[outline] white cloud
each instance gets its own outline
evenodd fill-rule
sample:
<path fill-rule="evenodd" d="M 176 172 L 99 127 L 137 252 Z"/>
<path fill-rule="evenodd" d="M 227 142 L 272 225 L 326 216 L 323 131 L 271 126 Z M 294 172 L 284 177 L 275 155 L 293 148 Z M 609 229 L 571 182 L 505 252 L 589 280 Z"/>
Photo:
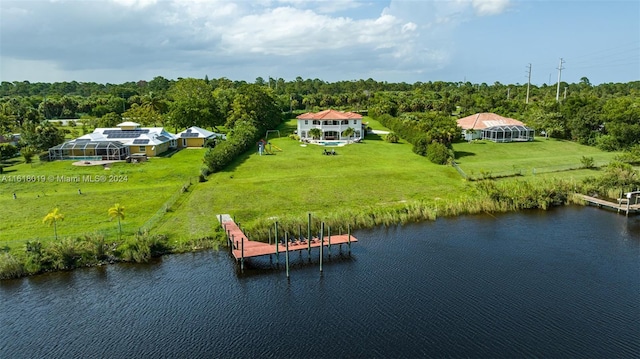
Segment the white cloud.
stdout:
<path fill-rule="evenodd" d="M 339 77 L 369 77 L 377 73 L 395 73 L 414 74 L 444 67 L 451 59 L 452 35 L 457 25 L 473 15 L 495 14 L 505 8 L 508 0 L 481 2 L 476 0 L 438 1 L 418 1 L 390 0 L 387 7 L 376 1 L 345 0 L 339 1 L 277 0 L 242 1 L 214 0 L 113 0 L 42 2 L 3 0 L 0 4 L 4 13 L 23 14 L 10 19 L 3 15 L 0 27 L 2 33 L 19 34 L 11 37 L 3 36 L 2 59 L 13 59 L 12 70 L 19 59 L 45 61 L 49 69 L 55 68 L 55 74 L 66 72 L 86 76 L 92 71 L 103 74 L 128 68 L 135 77 L 143 71 L 160 73 L 169 69 L 183 77 L 192 71 L 203 75 L 233 77 L 228 71 L 235 71 L 246 79 L 251 73 L 269 70 L 271 74 L 305 75 L 311 77 L 321 77 L 326 73 Z M 24 62 L 31 67 L 34 62 Z"/>
<path fill-rule="evenodd" d="M 141 9 L 151 5 L 155 5 L 157 2 L 157 0 L 110 0 L 119 5 L 120 5 L 133 8 Z"/>
<path fill-rule="evenodd" d="M 495 15 L 499 14 L 505 11 L 510 5 L 510 0 L 472 0 L 472 4 L 475 11 L 479 16 Z"/>

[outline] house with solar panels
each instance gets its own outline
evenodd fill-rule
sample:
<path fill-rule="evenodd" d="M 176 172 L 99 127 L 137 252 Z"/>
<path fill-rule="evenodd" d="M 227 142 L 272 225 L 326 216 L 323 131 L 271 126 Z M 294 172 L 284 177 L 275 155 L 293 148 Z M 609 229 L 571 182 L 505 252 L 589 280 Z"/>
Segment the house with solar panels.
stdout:
<path fill-rule="evenodd" d="M 96 128 L 92 133 L 84 135 L 78 138 L 53 147 L 49 149 L 49 156 L 50 160 L 67 159 L 102 160 L 124 160 L 130 155 L 145 155 L 151 158 L 172 149 L 177 148 L 177 137 L 160 127 L 141 128 L 138 123 L 128 121 L 119 124 L 114 128 Z"/>
<path fill-rule="evenodd" d="M 217 138 L 226 139 L 225 135 L 209 131 L 196 126 L 193 126 L 181 132 L 176 135 L 178 142 L 178 148 L 199 147 L 203 147 L 206 141 L 213 138 Z"/>

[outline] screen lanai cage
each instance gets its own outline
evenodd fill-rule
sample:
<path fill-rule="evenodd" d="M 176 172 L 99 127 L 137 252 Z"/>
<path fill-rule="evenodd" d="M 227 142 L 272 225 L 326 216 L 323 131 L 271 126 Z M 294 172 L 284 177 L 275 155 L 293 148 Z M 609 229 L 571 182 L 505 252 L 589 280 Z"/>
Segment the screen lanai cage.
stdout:
<path fill-rule="evenodd" d="M 80 159 L 107 160 L 124 160 L 129 154 L 129 148 L 120 142 L 116 141 L 91 141 L 73 140 L 53 147 L 49 149 L 49 156 L 50 160 Z"/>
<path fill-rule="evenodd" d="M 503 125 L 499 126 L 495 126 L 483 129 L 483 139 L 490 140 L 496 142 L 528 141 L 533 141 L 534 137 L 535 131 L 529 127 L 517 125 Z"/>

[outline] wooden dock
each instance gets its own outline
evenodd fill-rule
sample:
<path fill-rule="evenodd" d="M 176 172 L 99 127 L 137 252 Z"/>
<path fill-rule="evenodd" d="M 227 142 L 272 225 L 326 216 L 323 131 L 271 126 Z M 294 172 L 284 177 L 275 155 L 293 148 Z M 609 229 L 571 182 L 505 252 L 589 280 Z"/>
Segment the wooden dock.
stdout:
<path fill-rule="evenodd" d="M 585 195 L 579 194 L 580 197 L 588 203 L 600 207 L 615 210 L 619 213 L 623 211 L 628 217 L 629 213 L 636 213 L 640 212 L 640 205 L 637 200 L 633 203 L 633 196 L 630 198 L 623 198 L 619 199 L 617 203 L 606 200 Z M 635 196 L 636 200 L 639 197 Z"/>
<path fill-rule="evenodd" d="M 321 257 L 324 246 L 329 248 L 335 245 L 340 246 L 344 244 L 349 247 L 349 253 L 351 243 L 358 242 L 357 238 L 350 234 L 328 235 L 321 238 L 315 237 L 308 239 L 289 240 L 288 235 L 284 236 L 286 243 L 275 239 L 273 244 L 257 241 L 249 240 L 243 231 L 229 215 L 219 215 L 218 218 L 227 235 L 228 242 L 233 256 L 236 261 L 240 261 L 242 266 L 245 259 L 260 256 L 286 254 L 288 263 L 288 252 L 307 250 L 310 252 L 312 248 L 320 248 Z"/>

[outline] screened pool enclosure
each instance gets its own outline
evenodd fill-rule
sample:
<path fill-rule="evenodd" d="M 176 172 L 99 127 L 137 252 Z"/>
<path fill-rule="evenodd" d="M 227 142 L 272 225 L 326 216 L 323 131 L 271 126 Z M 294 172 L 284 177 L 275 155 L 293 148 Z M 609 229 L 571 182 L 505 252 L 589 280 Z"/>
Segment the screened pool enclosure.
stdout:
<path fill-rule="evenodd" d="M 120 142 L 114 141 L 101 141 L 79 140 L 73 140 L 53 147 L 49 149 L 49 156 L 50 160 L 63 160 L 67 159 L 90 160 L 124 160 L 129 154 L 129 148 Z"/>
<path fill-rule="evenodd" d="M 533 141 L 535 132 L 534 130 L 525 126 L 515 125 L 502 125 L 500 126 L 495 126 L 483 129 L 482 132 L 482 138 L 488 140 L 495 142 L 529 141 Z"/>

